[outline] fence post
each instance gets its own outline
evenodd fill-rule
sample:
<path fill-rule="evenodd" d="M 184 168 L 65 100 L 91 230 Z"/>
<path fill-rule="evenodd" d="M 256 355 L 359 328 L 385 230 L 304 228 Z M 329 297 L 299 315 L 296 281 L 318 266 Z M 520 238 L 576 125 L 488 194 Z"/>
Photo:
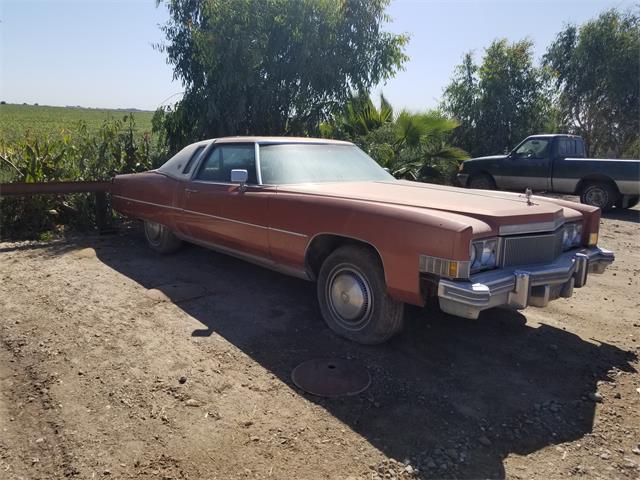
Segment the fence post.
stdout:
<path fill-rule="evenodd" d="M 103 191 L 99 191 L 95 193 L 96 218 L 96 222 L 99 234 L 113 233 L 113 230 L 111 204 L 107 196 L 107 193 Z"/>

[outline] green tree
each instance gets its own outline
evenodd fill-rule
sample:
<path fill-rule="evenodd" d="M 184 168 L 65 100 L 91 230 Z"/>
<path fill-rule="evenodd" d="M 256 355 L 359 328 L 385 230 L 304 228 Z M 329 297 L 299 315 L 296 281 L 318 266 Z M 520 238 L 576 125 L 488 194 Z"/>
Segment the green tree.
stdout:
<path fill-rule="evenodd" d="M 472 53 L 465 54 L 461 65 L 456 68 L 452 81 L 445 89 L 442 107 L 445 112 L 458 120 L 461 126 L 454 132 L 454 142 L 475 156 L 499 153 L 512 148 L 521 140 L 527 136 L 535 133 L 543 133 L 554 129 L 552 101 L 548 86 L 548 77 L 546 69 L 534 66 L 531 41 L 524 40 L 510 44 L 505 38 L 494 42 L 486 49 L 481 66 L 475 63 Z"/>
<path fill-rule="evenodd" d="M 387 32 L 381 27 L 388 18 L 384 12 L 389 0 L 165 0 L 171 19 L 162 27 L 168 42 L 158 47 L 167 53 L 168 61 L 174 68 L 174 77 L 181 80 L 185 89 L 184 98 L 174 106 L 157 112 L 154 126 L 163 133 L 170 150 L 176 150 L 188 142 L 205 137 L 250 134 L 297 134 L 314 133 L 318 125 L 336 105 L 344 104 L 351 90 L 364 91 L 395 73 L 407 58 L 402 51 L 408 37 Z"/>
<path fill-rule="evenodd" d="M 320 129 L 323 136 L 353 141 L 396 177 L 421 181 L 450 182 L 459 162 L 469 157 L 466 152 L 449 144 L 450 133 L 460 124 L 436 111 L 414 113 L 404 110 L 395 115 L 392 107 L 383 95 L 380 96 L 380 108 L 376 107 L 368 94 L 362 93 L 352 97 L 341 110 L 333 114 L 329 121 L 321 124 Z"/>
<path fill-rule="evenodd" d="M 462 63 L 456 67 L 453 80 L 446 88 L 442 104 L 443 110 L 456 118 L 460 124 L 453 136 L 456 142 L 473 155 L 480 155 L 485 149 L 481 146 L 480 129 L 480 92 L 478 74 L 478 67 L 474 61 L 473 55 L 470 51 L 464 55 Z"/>
<path fill-rule="evenodd" d="M 636 153 L 640 131 L 640 84 L 638 80 L 640 72 L 640 17 L 635 13 L 620 13 L 614 9 L 602 13 L 599 17 L 580 26 L 570 25 L 559 33 L 544 57 L 544 63 L 552 70 L 559 93 L 559 107 L 562 124 L 567 131 L 584 136 L 589 155 L 623 156 Z"/>

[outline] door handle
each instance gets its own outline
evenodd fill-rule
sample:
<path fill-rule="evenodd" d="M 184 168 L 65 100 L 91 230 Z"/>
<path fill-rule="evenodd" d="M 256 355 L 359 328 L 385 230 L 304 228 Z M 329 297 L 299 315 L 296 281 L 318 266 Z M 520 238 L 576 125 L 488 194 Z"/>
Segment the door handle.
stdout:
<path fill-rule="evenodd" d="M 196 193 L 199 191 L 194 189 L 185 188 L 185 191 L 187 194 Z"/>

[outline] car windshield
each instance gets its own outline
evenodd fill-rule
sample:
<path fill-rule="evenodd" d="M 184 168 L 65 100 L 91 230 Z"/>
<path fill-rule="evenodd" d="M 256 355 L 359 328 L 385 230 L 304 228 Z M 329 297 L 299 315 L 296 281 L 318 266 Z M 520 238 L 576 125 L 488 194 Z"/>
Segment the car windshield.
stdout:
<path fill-rule="evenodd" d="M 289 184 L 335 182 L 395 180 L 394 178 L 371 158 L 356 146 L 350 145 L 326 144 L 275 144 L 271 145 L 260 145 L 260 165 L 263 184 Z"/>

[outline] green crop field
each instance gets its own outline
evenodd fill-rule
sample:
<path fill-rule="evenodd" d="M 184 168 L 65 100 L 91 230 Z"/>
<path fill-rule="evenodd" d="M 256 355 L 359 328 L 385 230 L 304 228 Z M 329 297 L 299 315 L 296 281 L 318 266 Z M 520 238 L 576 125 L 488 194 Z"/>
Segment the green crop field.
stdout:
<path fill-rule="evenodd" d="M 61 132 L 66 131 L 72 134 L 78 129 L 81 122 L 85 123 L 89 132 L 97 131 L 105 120 L 120 120 L 131 111 L 124 110 L 116 110 L 73 107 L 60 107 L 25 105 L 4 104 L 0 106 L 0 141 L 10 144 L 27 136 L 34 138 L 41 138 L 45 136 L 60 136 Z M 133 111 L 137 131 L 142 132 L 151 132 L 151 120 L 154 112 L 144 111 Z"/>

